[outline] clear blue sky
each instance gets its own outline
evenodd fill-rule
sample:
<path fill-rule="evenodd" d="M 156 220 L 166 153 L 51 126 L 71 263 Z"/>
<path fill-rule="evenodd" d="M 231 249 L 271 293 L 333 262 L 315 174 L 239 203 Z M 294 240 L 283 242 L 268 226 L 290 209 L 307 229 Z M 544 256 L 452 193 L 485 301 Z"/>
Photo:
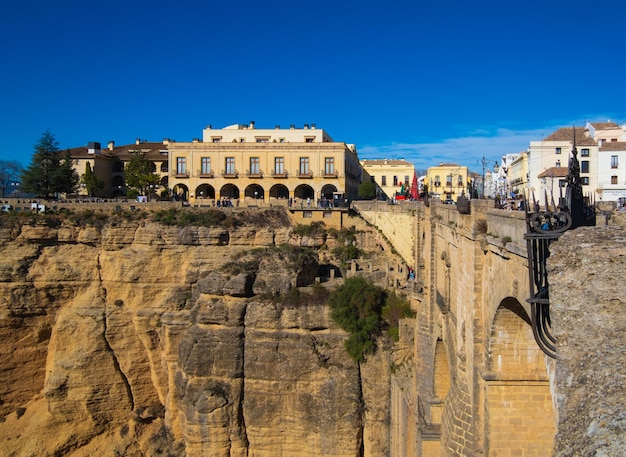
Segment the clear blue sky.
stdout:
<path fill-rule="evenodd" d="M 403 158 L 423 169 L 442 161 L 459 163 L 479 171 L 478 159 L 498 160 L 503 154 L 525 150 L 531 140 L 538 140 L 557 128 L 590 121 L 626 121 L 625 37 L 624 28 L 626 5 L 623 1 L 591 2 L 553 0 L 501 1 L 326 1 L 146 1 L 29 0 L 8 2 L 0 15 L 1 158 L 30 163 L 34 145 L 46 129 L 55 135 L 61 148 L 82 146 L 91 141 L 131 144 L 135 139 L 188 141 L 200 136 L 207 123 L 216 128 L 255 120 L 257 128 L 310 124 L 326 130 L 335 140 L 356 144 L 360 158 Z"/>

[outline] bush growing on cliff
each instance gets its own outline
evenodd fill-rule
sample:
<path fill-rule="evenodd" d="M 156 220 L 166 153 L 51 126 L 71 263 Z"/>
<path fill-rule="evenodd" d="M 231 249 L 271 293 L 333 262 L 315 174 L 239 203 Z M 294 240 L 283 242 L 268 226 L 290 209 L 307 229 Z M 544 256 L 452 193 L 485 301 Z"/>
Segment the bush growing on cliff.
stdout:
<path fill-rule="evenodd" d="M 325 226 L 324 222 L 319 221 L 315 221 L 310 224 L 306 225 L 307 224 L 299 224 L 293 229 L 294 234 L 301 236 L 313 236 L 320 235 L 326 233 Z"/>
<path fill-rule="evenodd" d="M 188 209 L 183 211 L 171 208 L 166 210 L 158 211 L 153 215 L 153 220 L 162 224 L 170 226 L 176 226 L 183 227 L 188 225 L 209 227 L 221 224 L 227 217 L 225 213 L 216 209 L 210 209 L 206 211 L 195 211 Z"/>
<path fill-rule="evenodd" d="M 396 295 L 393 291 L 387 295 L 384 306 L 382 310 L 382 317 L 388 324 L 387 334 L 395 341 L 398 341 L 399 337 L 399 319 L 406 317 L 414 317 L 415 313 L 411 308 L 408 300 L 404 297 Z"/>
<path fill-rule="evenodd" d="M 342 264 L 342 268 L 346 268 L 348 261 L 359 258 L 362 252 L 356 245 L 356 231 L 353 227 L 349 229 L 343 229 L 339 231 L 335 230 L 330 230 L 329 235 L 336 239 L 338 246 L 332 250 L 333 255 L 337 257 Z"/>
<path fill-rule="evenodd" d="M 366 356 L 375 350 L 375 341 L 380 332 L 381 324 L 381 313 L 385 298 L 385 292 L 380 288 L 368 282 L 363 277 L 354 277 L 348 279 L 339 287 L 331 292 L 328 302 L 332 310 L 331 317 L 342 329 L 350 333 L 349 339 L 345 342 L 345 347 L 351 357 L 358 362 L 364 361 Z"/>

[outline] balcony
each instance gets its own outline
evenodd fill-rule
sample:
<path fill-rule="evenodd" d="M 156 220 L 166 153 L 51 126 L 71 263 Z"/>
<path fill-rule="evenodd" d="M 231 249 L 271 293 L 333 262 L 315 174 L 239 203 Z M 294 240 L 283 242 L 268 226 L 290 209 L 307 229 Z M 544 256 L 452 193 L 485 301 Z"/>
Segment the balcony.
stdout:
<path fill-rule="evenodd" d="M 239 173 L 238 172 L 237 170 L 221 170 L 221 176 L 224 178 L 238 178 Z"/>
<path fill-rule="evenodd" d="M 215 176 L 213 171 L 198 171 L 196 175 L 201 178 L 214 178 Z"/>
<path fill-rule="evenodd" d="M 263 178 L 263 171 L 261 170 L 257 170 L 249 171 L 251 170 L 246 170 L 246 176 L 249 178 Z"/>
<path fill-rule="evenodd" d="M 288 172 L 285 170 L 280 171 L 282 172 L 276 172 L 278 171 L 273 170 L 271 174 L 273 178 L 287 178 L 288 176 Z"/>
<path fill-rule="evenodd" d="M 323 170 L 322 173 L 322 177 L 325 178 L 338 178 L 338 172 L 335 170 Z"/>
<path fill-rule="evenodd" d="M 312 171 L 307 171 L 305 172 L 299 171 L 297 175 L 298 178 L 308 179 L 313 178 L 313 174 Z"/>
<path fill-rule="evenodd" d="M 180 179 L 188 179 L 189 177 L 189 173 L 185 171 L 181 171 L 183 172 L 176 172 L 176 174 L 174 176 L 175 178 Z"/>

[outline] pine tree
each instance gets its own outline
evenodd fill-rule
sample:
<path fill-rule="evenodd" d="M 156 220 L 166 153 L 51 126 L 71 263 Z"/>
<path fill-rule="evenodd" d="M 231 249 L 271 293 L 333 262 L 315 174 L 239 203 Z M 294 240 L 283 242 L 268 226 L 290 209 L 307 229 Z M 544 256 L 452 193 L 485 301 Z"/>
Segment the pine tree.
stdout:
<path fill-rule="evenodd" d="M 58 143 L 52 133 L 46 131 L 35 146 L 32 162 L 21 174 L 22 190 L 27 193 L 32 193 L 39 197 L 50 198 L 54 198 L 60 193 L 70 194 L 75 192 L 78 184 L 79 178 L 73 167 L 72 161 L 69 150 L 62 157 L 59 152 Z"/>
<path fill-rule="evenodd" d="M 67 150 L 64 155 L 56 171 L 55 171 L 53 180 L 54 184 L 54 189 L 56 193 L 62 193 L 66 195 L 75 193 L 78 187 L 80 177 L 74 168 L 70 152 Z"/>
<path fill-rule="evenodd" d="M 31 164 L 22 172 L 21 179 L 21 185 L 23 192 L 32 193 L 40 197 L 50 198 L 54 196 L 57 191 L 55 186 L 56 180 L 55 176 L 60 164 L 58 144 L 53 134 L 48 131 L 46 131 L 35 146 L 34 153 Z"/>

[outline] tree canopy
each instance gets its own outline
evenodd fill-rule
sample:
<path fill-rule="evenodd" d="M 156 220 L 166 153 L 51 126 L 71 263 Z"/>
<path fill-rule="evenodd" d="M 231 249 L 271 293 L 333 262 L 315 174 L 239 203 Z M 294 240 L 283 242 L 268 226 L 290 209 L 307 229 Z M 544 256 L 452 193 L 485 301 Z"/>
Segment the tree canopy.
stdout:
<path fill-rule="evenodd" d="M 127 185 L 130 189 L 134 189 L 141 195 L 148 195 L 151 185 L 155 189 L 159 184 L 160 179 L 158 175 L 152 171 L 152 163 L 146 159 L 144 153 L 140 152 L 132 152 L 130 160 L 126 165 L 124 171 Z"/>
<path fill-rule="evenodd" d="M 376 197 L 376 186 L 373 182 L 369 181 L 365 181 L 360 184 L 358 191 L 358 196 L 360 199 L 371 200 Z"/>
<path fill-rule="evenodd" d="M 34 194 L 40 197 L 51 198 L 56 196 L 60 193 L 70 194 L 75 192 L 79 181 L 79 177 L 73 167 L 72 160 L 68 150 L 62 157 L 59 151 L 58 144 L 53 134 L 48 131 L 46 131 L 39 140 L 34 148 L 34 152 L 31 163 L 21 174 L 21 189 L 25 192 Z"/>
<path fill-rule="evenodd" d="M 87 161 L 85 172 L 81 177 L 81 184 L 84 184 L 89 196 L 93 196 L 100 190 L 104 187 L 104 181 L 100 179 L 94 174 L 90 163 Z"/>

